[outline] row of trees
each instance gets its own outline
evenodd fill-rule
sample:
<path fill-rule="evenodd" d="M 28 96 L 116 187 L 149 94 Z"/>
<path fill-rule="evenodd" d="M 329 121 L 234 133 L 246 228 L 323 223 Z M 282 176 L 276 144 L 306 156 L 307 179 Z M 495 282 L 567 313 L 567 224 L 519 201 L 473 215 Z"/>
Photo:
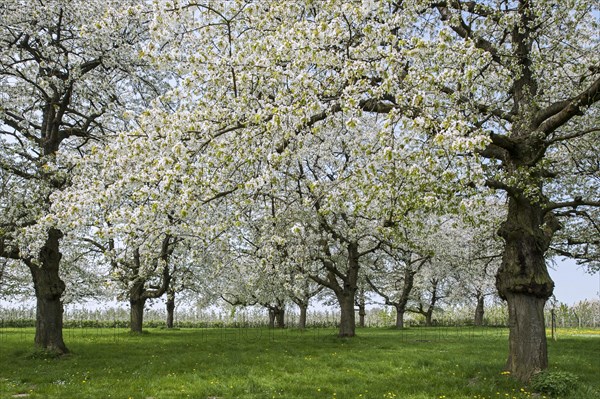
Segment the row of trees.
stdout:
<path fill-rule="evenodd" d="M 221 306 L 212 306 L 208 309 L 202 304 L 197 305 L 180 301 L 177 307 L 173 327 L 182 328 L 253 328 L 269 326 L 270 322 L 268 311 L 261 305 L 245 307 L 232 306 L 224 302 Z M 486 301 L 484 321 L 483 326 L 475 326 L 473 317 L 476 308 L 474 303 L 460 304 L 445 301 L 433 311 L 433 326 L 442 328 L 455 327 L 474 327 L 476 331 L 482 328 L 488 330 L 506 326 L 508 316 L 506 307 L 496 298 Z M 99 307 L 91 308 L 85 303 L 65 304 L 64 321 L 66 328 L 129 328 L 130 309 L 112 303 Z M 585 300 L 569 305 L 551 300 L 547 304 L 545 310 L 546 327 L 549 331 L 553 326 L 560 329 L 575 328 L 584 334 L 587 328 L 600 328 L 600 300 Z M 0 328 L 31 327 L 35 325 L 35 308 L 26 305 L 0 308 Z M 339 321 L 339 312 L 336 308 L 319 306 L 316 301 L 327 299 L 317 296 L 308 311 L 305 328 L 335 328 Z M 370 305 L 364 311 L 364 327 L 380 327 L 389 328 L 395 325 L 397 313 L 392 307 L 384 306 L 371 298 Z M 154 303 L 146 309 L 143 326 L 165 328 L 168 315 L 163 303 Z M 285 327 L 296 330 L 301 329 L 301 312 L 291 303 L 285 310 Z M 414 327 L 426 326 L 426 320 L 423 315 L 416 313 L 409 313 L 404 322 L 407 326 Z M 558 335 L 563 335 L 559 329 Z"/>
<path fill-rule="evenodd" d="M 303 268 L 295 261 L 290 263 L 280 259 L 277 263 L 277 271 L 271 263 L 263 263 L 264 258 L 253 251 L 238 253 L 236 247 L 229 246 L 213 256 L 227 257 L 234 253 L 234 258 L 223 265 L 221 260 L 205 258 L 200 263 L 190 258 L 184 269 L 174 261 L 173 253 L 161 247 L 165 262 L 162 267 L 154 267 L 142 277 L 136 263 L 130 264 L 98 259 L 90 265 L 88 257 L 77 260 L 62 278 L 68 285 L 62 299 L 63 303 L 78 303 L 88 300 L 106 301 L 116 297 L 131 302 L 131 332 L 141 332 L 146 301 L 166 297 L 167 326 L 172 328 L 176 296 L 182 298 L 184 303 L 197 302 L 199 306 L 208 306 L 223 302 L 235 307 L 258 305 L 269 310 L 272 326 L 283 327 L 285 312 L 290 306 L 297 307 L 300 315 L 298 327 L 305 328 L 307 311 L 311 300 L 334 305 L 338 303 L 334 290 L 329 290 L 309 273 L 309 267 L 319 272 L 321 259 L 303 258 Z M 447 306 L 475 306 L 474 324 L 482 325 L 485 297 L 495 297 L 494 276 L 499 264 L 499 242 L 491 235 L 452 220 L 446 220 L 436 233 L 428 233 L 429 243 L 421 242 L 421 249 L 389 248 L 390 242 L 379 242 L 379 247 L 363 259 L 355 284 L 356 288 L 353 302 L 345 314 L 358 312 L 361 318 L 358 324 L 364 325 L 365 306 L 375 304 L 392 306 L 396 313 L 396 328 L 403 328 L 405 312 L 418 313 L 424 317 L 426 325 L 431 325 L 434 311 Z M 5 263 L 2 269 L 6 274 L 1 290 L 15 299 L 30 296 L 30 286 L 21 270 Z M 199 277 L 206 271 L 208 261 L 219 266 L 219 273 L 203 279 Z M 353 336 L 356 322 L 352 321 L 340 329 L 340 336 Z M 297 235 L 300 226 L 293 226 L 292 235 Z M 93 247 L 102 245 L 87 238 Z"/>
<path fill-rule="evenodd" d="M 33 279 L 37 303 L 36 346 L 67 353 L 62 334 L 63 275 L 112 275 L 130 301 L 132 328 L 140 330 L 145 301 L 185 289 L 217 294 L 230 303 L 265 305 L 277 320 L 288 297 L 304 307 L 313 292 L 327 288 L 341 308 L 340 336 L 354 336 L 356 302 L 362 280 L 401 315 L 408 305 L 407 295 L 417 275 L 427 275 L 432 287 L 438 287 L 449 269 L 462 276 L 461 281 L 487 293 L 482 282 L 495 272 L 495 288 L 508 305 L 510 332 L 507 369 L 521 381 L 547 366 L 543 308 L 553 289 L 545 259 L 554 254 L 576 258 L 593 270 L 598 268 L 599 164 L 597 151 L 600 84 L 598 57 L 598 12 L 589 0 L 561 2 L 522 0 L 482 1 L 322 1 L 122 2 L 15 1 L 0 4 L 0 135 L 0 254 L 9 265 L 26 265 Z"/>

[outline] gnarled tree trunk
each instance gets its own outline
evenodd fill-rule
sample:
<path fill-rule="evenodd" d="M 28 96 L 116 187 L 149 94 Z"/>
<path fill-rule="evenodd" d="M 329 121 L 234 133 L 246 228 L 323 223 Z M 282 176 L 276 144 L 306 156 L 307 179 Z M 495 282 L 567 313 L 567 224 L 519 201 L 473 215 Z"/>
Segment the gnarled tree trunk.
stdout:
<path fill-rule="evenodd" d="M 36 318 L 35 347 L 61 354 L 65 354 L 69 352 L 64 342 L 62 333 L 63 325 L 63 305 L 61 299 L 62 295 L 65 290 L 65 284 L 59 276 L 59 266 L 62 255 L 59 250 L 59 241 L 62 237 L 62 232 L 56 229 L 49 229 L 46 241 L 39 254 L 39 265 L 28 260 L 24 261 L 28 266 L 32 275 L 37 303 Z"/>
<path fill-rule="evenodd" d="M 547 368 L 548 364 L 546 336 L 543 310 L 546 301 L 552 295 L 554 284 L 547 271 L 544 255 L 549 246 L 551 237 L 557 227 L 552 215 L 545 213 L 539 204 L 532 203 L 523 196 L 511 196 L 509 200 L 509 205 L 507 219 L 500 228 L 499 233 L 504 239 L 506 243 L 501 266 L 496 277 L 496 286 L 501 297 L 507 301 L 509 313 L 509 353 L 506 368 L 514 377 L 522 381 L 527 381 L 536 373 Z"/>
<path fill-rule="evenodd" d="M 141 257 L 138 247 L 133 252 L 133 259 L 130 265 L 132 280 L 131 286 L 129 289 L 130 313 L 130 331 L 133 333 L 142 333 L 144 309 L 145 303 L 148 299 L 153 299 L 158 298 L 164 294 L 170 288 L 171 274 L 168 264 L 169 258 L 173 251 L 173 246 L 172 237 L 167 234 L 163 239 L 160 257 L 164 263 L 161 278 L 161 285 L 152 289 L 147 289 L 146 285 L 148 282 L 146 278 L 140 275 L 141 265 Z"/>

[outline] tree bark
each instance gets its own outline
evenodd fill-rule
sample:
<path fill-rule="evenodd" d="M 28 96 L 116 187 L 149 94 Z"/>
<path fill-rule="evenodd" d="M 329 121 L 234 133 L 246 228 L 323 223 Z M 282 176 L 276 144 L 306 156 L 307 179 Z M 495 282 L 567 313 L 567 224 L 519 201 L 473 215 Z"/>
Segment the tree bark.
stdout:
<path fill-rule="evenodd" d="M 507 300 L 509 312 L 509 354 L 506 367 L 515 378 L 522 381 L 528 381 L 536 373 L 548 367 L 547 344 L 543 311 L 546 299 L 530 295 L 512 293 L 507 295 Z"/>
<path fill-rule="evenodd" d="M 300 312 L 299 317 L 299 322 L 298 327 L 301 331 L 302 330 L 306 329 L 307 313 L 308 304 L 298 304 Z"/>
<path fill-rule="evenodd" d="M 354 309 L 357 289 L 359 266 L 359 260 L 360 256 L 358 250 L 358 244 L 354 242 L 347 244 L 348 258 L 348 269 L 343 282 L 343 287 L 338 286 L 334 291 L 340 305 L 340 323 L 338 337 L 351 337 L 355 336 L 356 323 L 355 318 L 355 311 Z M 331 275 L 331 278 L 335 279 L 335 275 Z"/>
<path fill-rule="evenodd" d="M 63 325 L 63 304 L 61 300 L 62 295 L 65 290 L 65 284 L 59 276 L 59 267 L 62 256 L 59 250 L 59 241 L 62 237 L 62 232 L 56 229 L 49 229 L 46 241 L 39 254 L 39 265 L 34 263 L 29 260 L 25 261 L 30 269 L 32 275 L 37 304 L 36 315 L 36 321 L 35 346 L 40 349 L 66 355 L 69 351 L 64 342 L 62 333 Z"/>
<path fill-rule="evenodd" d="M 364 292 L 365 291 L 361 290 L 360 295 L 358 302 L 359 320 L 359 327 L 364 328 L 365 326 L 366 307 L 365 302 Z"/>
<path fill-rule="evenodd" d="M 485 298 L 483 294 L 479 294 L 481 295 L 477 295 L 477 303 L 475 311 L 474 320 L 474 325 L 477 326 L 482 326 L 483 324 L 484 312 L 484 298 Z"/>
<path fill-rule="evenodd" d="M 175 299 L 175 292 L 171 290 L 168 291 L 166 304 L 167 316 L 166 324 L 169 329 L 174 327 L 174 321 Z"/>
<path fill-rule="evenodd" d="M 275 319 L 276 317 L 274 309 L 270 308 L 268 309 L 269 321 L 269 326 L 268 324 L 269 329 L 274 329 L 275 327 Z"/>
<path fill-rule="evenodd" d="M 413 269 L 410 260 L 410 255 L 406 257 L 407 265 L 411 265 L 411 267 L 406 267 L 404 271 L 404 280 L 402 286 L 402 290 L 400 298 L 398 302 L 396 302 L 395 307 L 397 312 L 396 325 L 397 329 L 404 329 L 404 316 L 409 299 L 411 293 L 414 286 L 414 279 L 415 275 L 425 262 L 423 259 L 417 269 Z"/>
<path fill-rule="evenodd" d="M 133 333 L 142 333 L 144 310 L 145 302 L 149 299 L 158 298 L 170 289 L 171 273 L 168 264 L 169 257 L 172 253 L 173 249 L 172 237 L 168 234 L 163 238 L 160 257 L 165 263 L 163 267 L 160 286 L 153 289 L 145 289 L 148 282 L 144 277 L 140 276 L 141 264 L 141 257 L 138 247 L 133 252 L 133 258 L 130 267 L 132 278 L 131 286 L 129 289 L 130 313 L 130 331 Z"/>
<path fill-rule="evenodd" d="M 364 328 L 365 326 L 365 321 L 366 311 L 364 305 L 365 304 L 361 305 L 363 306 L 359 305 L 359 327 Z"/>
<path fill-rule="evenodd" d="M 285 308 L 281 307 L 278 307 L 275 313 L 276 324 L 277 328 L 281 329 L 285 328 Z"/>
<path fill-rule="evenodd" d="M 421 267 L 428 259 L 423 259 L 419 260 L 420 264 L 416 269 L 412 269 L 413 263 L 409 252 L 408 255 L 403 257 L 404 262 L 408 265 L 404 270 L 402 282 L 402 287 L 399 299 L 394 301 L 390 296 L 383 292 L 374 284 L 368 278 L 368 282 L 375 291 L 377 293 L 385 299 L 386 306 L 387 305 L 393 306 L 396 310 L 396 321 L 395 325 L 397 329 L 404 329 L 404 314 L 405 314 L 410 295 L 414 285 L 414 279 L 415 275 Z"/>
<path fill-rule="evenodd" d="M 354 307 L 355 303 L 354 298 L 354 292 L 346 292 L 336 296 L 340 306 L 340 321 L 338 337 L 351 337 L 355 336 L 355 312 Z"/>
<path fill-rule="evenodd" d="M 268 309 L 269 319 L 269 328 L 278 328 L 282 329 L 285 328 L 285 306 L 283 301 L 277 300 L 277 304 L 273 305 L 274 304 L 262 304 Z"/>
<path fill-rule="evenodd" d="M 130 330 L 132 333 L 141 334 L 142 332 L 144 312 L 144 308 L 146 299 L 142 297 L 135 299 L 130 299 Z"/>
<path fill-rule="evenodd" d="M 145 284 L 145 280 L 139 279 L 135 281 L 130 289 L 129 295 L 130 307 L 130 333 L 142 334 L 144 310 L 145 303 L 147 299 L 145 295 L 144 296 L 145 290 L 144 286 Z"/>
<path fill-rule="evenodd" d="M 427 305 L 427 309 L 424 308 L 422 303 L 419 304 L 419 308 L 415 311 L 425 317 L 425 326 L 429 327 L 433 326 L 433 320 L 432 318 L 434 310 L 438 300 L 442 298 L 439 294 L 439 279 L 432 279 L 430 292 L 431 296 Z"/>
<path fill-rule="evenodd" d="M 432 327 L 433 325 L 432 316 L 433 312 L 433 308 L 429 308 L 424 314 L 425 318 L 425 326 L 428 327 Z"/>
<path fill-rule="evenodd" d="M 405 308 L 402 306 L 395 306 L 396 312 L 396 329 L 403 329 L 404 327 L 404 320 Z"/>
<path fill-rule="evenodd" d="M 327 270 L 327 278 L 323 279 L 317 276 L 310 276 L 313 280 L 322 285 L 331 289 L 336 296 L 340 309 L 339 337 L 351 337 L 355 336 L 355 330 L 356 326 L 354 309 L 357 289 L 358 289 L 359 262 L 361 255 L 358 250 L 358 242 L 346 242 L 347 253 L 347 267 L 344 273 L 339 270 L 331 259 L 332 257 L 327 243 L 323 240 L 322 245 L 327 258 L 320 259 Z"/>
<path fill-rule="evenodd" d="M 510 196 L 507 218 L 498 232 L 506 242 L 501 265 L 496 276 L 496 286 L 501 297 L 507 301 L 509 312 L 509 353 L 506 368 L 518 380 L 526 382 L 536 373 L 547 368 L 548 364 L 544 317 L 543 310 L 546 301 L 552 295 L 554 284 L 548 273 L 544 255 L 549 246 L 551 237 L 556 228 L 551 214 L 545 214 L 539 204 L 518 196 Z"/>

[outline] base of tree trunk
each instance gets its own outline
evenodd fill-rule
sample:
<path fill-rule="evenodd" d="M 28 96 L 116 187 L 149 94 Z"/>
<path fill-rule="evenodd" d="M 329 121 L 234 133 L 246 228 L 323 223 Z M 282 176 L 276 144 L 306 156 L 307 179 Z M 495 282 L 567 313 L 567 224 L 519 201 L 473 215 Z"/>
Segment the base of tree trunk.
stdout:
<path fill-rule="evenodd" d="M 63 307 L 62 302 L 58 299 L 38 298 L 37 303 L 36 320 L 35 347 L 46 352 L 50 352 L 57 355 L 61 355 L 70 353 L 64 342 L 62 333 L 63 325 Z"/>
<path fill-rule="evenodd" d="M 513 377 L 522 382 L 528 382 L 532 376 L 548 367 L 547 344 L 543 311 L 547 299 L 520 293 L 508 293 L 506 297 L 509 313 L 509 355 L 505 369 L 510 372 Z"/>
<path fill-rule="evenodd" d="M 306 329 L 307 313 L 307 306 L 300 306 L 300 311 L 298 327 L 301 331 L 302 330 Z"/>
<path fill-rule="evenodd" d="M 286 328 L 285 327 L 285 310 L 282 308 L 277 311 L 276 313 L 276 324 L 277 328 L 282 329 Z"/>
<path fill-rule="evenodd" d="M 395 325 L 396 329 L 403 329 L 404 327 L 404 313 L 403 311 L 399 311 L 397 310 L 396 320 L 396 324 Z"/>
<path fill-rule="evenodd" d="M 63 340 L 63 304 L 61 299 L 65 289 L 65 284 L 61 279 L 59 273 L 59 266 L 62 255 L 59 250 L 59 241 L 62 237 L 62 233 L 55 229 L 49 229 L 48 236 L 45 244 L 40 251 L 39 259 L 40 265 L 27 261 L 25 262 L 29 268 L 32 276 L 36 298 L 36 322 L 35 345 L 37 349 L 61 355 L 69 352 Z"/>
<path fill-rule="evenodd" d="M 484 298 L 483 296 L 479 298 L 477 298 L 477 303 L 474 318 L 474 325 L 477 326 L 481 326 L 483 325 L 484 317 Z"/>
<path fill-rule="evenodd" d="M 168 298 L 166 305 L 167 313 L 166 327 L 170 329 L 174 327 L 174 319 L 175 301 L 174 297 L 172 298 Z"/>
<path fill-rule="evenodd" d="M 354 302 L 354 298 L 352 297 L 350 298 L 343 298 L 346 300 L 340 301 L 340 321 L 338 337 L 354 337 L 356 328 L 355 317 Z"/>
<path fill-rule="evenodd" d="M 268 328 L 270 329 L 274 329 L 275 327 L 275 314 L 271 312 L 269 312 L 269 319 Z"/>
<path fill-rule="evenodd" d="M 130 300 L 130 332 L 136 334 L 142 334 L 143 321 L 145 301 L 146 300 L 140 299 L 136 300 Z"/>

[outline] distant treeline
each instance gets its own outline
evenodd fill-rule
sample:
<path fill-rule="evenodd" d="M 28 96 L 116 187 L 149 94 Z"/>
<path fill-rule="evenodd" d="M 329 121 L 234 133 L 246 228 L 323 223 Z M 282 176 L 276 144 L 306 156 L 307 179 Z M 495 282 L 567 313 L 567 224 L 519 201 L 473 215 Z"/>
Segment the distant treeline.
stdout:
<path fill-rule="evenodd" d="M 266 327 L 269 323 L 267 311 L 259 307 L 240 307 L 225 309 L 196 309 L 192 307 L 183 307 L 176 310 L 174 326 L 178 328 L 239 328 Z M 115 307 L 88 309 L 71 305 L 64 313 L 64 328 L 127 328 L 129 324 L 129 309 L 124 307 Z M 600 300 L 586 300 L 570 306 L 563 303 L 553 303 L 549 301 L 546 307 L 546 324 L 550 328 L 553 317 L 556 327 L 600 327 Z M 35 327 L 35 308 L 31 307 L 0 308 L 0 328 Z M 473 309 L 466 306 L 443 309 L 437 309 L 434 316 L 434 326 L 473 326 Z M 363 327 L 392 327 L 395 322 L 395 314 L 392 308 L 385 307 L 376 307 L 366 310 Z M 308 312 L 307 328 L 323 328 L 336 327 L 339 319 L 339 313 L 335 310 L 319 309 Z M 483 325 L 503 327 L 507 325 L 507 310 L 502 304 L 495 304 L 486 308 Z M 157 328 L 164 327 L 166 323 L 166 309 L 147 309 L 144 320 L 144 326 L 148 328 Z M 286 313 L 285 326 L 293 329 L 298 326 L 299 315 L 291 306 Z M 405 327 L 424 326 L 425 320 L 420 314 L 407 314 Z"/>

